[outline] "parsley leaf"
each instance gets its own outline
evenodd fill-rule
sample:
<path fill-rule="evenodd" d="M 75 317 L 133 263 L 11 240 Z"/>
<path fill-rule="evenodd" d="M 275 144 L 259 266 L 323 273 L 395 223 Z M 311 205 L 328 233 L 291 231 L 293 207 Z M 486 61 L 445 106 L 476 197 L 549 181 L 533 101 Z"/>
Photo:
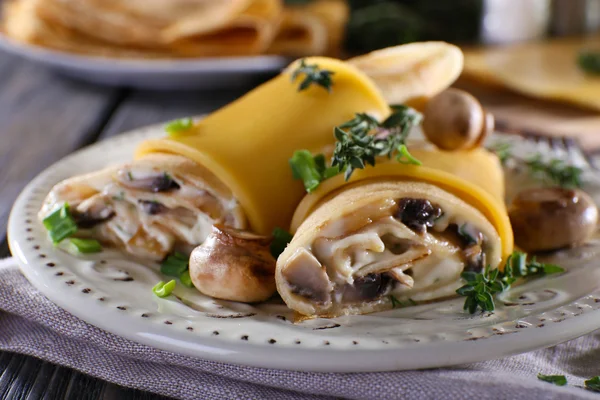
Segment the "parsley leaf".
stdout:
<path fill-rule="evenodd" d="M 567 383 L 567 378 L 563 375 L 545 375 L 538 373 L 537 377 L 540 380 L 551 383 L 558 386 L 565 386 Z"/>
<path fill-rule="evenodd" d="M 297 150 L 289 161 L 292 172 L 294 178 L 302 180 L 306 190 L 309 194 L 316 189 L 322 181 L 335 175 L 340 171 L 334 167 L 327 168 L 325 164 L 325 157 L 321 154 L 314 156 L 307 150 Z"/>
<path fill-rule="evenodd" d="M 300 75 L 304 73 L 304 78 L 298 87 L 298 91 L 302 91 L 308 89 L 313 83 L 324 88 L 329 92 L 331 92 L 333 84 L 332 76 L 336 73 L 329 70 L 323 70 L 316 64 L 306 64 L 306 60 L 302 59 L 298 68 L 291 73 L 291 81 L 295 82 Z"/>

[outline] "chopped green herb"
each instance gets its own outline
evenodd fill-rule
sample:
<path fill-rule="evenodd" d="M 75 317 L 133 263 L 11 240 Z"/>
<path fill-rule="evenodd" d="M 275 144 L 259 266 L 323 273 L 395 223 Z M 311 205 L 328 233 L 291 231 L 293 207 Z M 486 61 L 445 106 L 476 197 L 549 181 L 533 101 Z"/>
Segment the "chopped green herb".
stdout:
<path fill-rule="evenodd" d="M 518 277 L 527 277 L 564 272 L 562 267 L 552 264 L 545 264 L 537 262 L 534 256 L 529 262 L 526 253 L 515 251 L 508 257 L 503 273 L 496 269 L 491 271 L 488 265 L 482 273 L 468 272 L 464 272 L 460 275 L 467 283 L 456 291 L 460 296 L 466 296 L 464 308 L 472 314 L 479 308 L 484 311 L 490 312 L 495 310 L 494 295 L 500 292 L 508 290 Z"/>
<path fill-rule="evenodd" d="M 390 300 L 392 304 L 392 308 L 403 308 L 418 305 L 415 301 L 410 298 L 408 298 L 406 302 L 399 300 L 394 296 L 393 295 L 389 295 Z"/>
<path fill-rule="evenodd" d="M 68 203 L 64 203 L 62 207 L 56 210 L 45 218 L 44 217 L 43 224 L 48 231 L 50 237 L 54 244 L 57 244 L 66 238 L 71 236 L 77 232 L 77 225 L 70 212 Z"/>
<path fill-rule="evenodd" d="M 276 260 L 291 241 L 293 237 L 293 235 L 285 230 L 280 228 L 275 228 L 272 233 L 273 237 L 273 241 L 271 242 L 270 249 L 271 253 Z"/>
<path fill-rule="evenodd" d="M 181 274 L 179 278 L 181 283 L 185 286 L 189 288 L 193 288 L 194 286 L 190 276 L 189 269 L 188 269 Z"/>
<path fill-rule="evenodd" d="M 306 190 L 309 194 L 318 187 L 323 178 L 323 176 L 319 170 L 317 157 L 324 160 L 324 156 L 320 155 L 314 157 L 308 150 L 297 150 L 289 161 L 294 179 L 299 179 L 303 181 Z"/>
<path fill-rule="evenodd" d="M 127 176 L 129 181 L 133 181 L 134 180 L 133 175 L 131 171 L 127 171 Z"/>
<path fill-rule="evenodd" d="M 96 253 L 102 251 L 102 246 L 97 240 L 93 239 L 72 238 L 68 240 L 69 244 L 73 251 L 74 252 L 83 254 Z"/>
<path fill-rule="evenodd" d="M 600 392 L 600 376 L 596 376 L 584 382 L 585 386 L 586 389 L 597 392 Z"/>
<path fill-rule="evenodd" d="M 166 258 L 161 265 L 161 273 L 168 276 L 179 277 L 188 269 L 189 263 L 189 258 L 183 254 L 178 252 L 175 252 Z"/>
<path fill-rule="evenodd" d="M 558 386 L 565 386 L 567 383 L 567 378 L 563 375 L 545 375 L 538 373 L 537 377 L 540 380 L 551 383 Z"/>
<path fill-rule="evenodd" d="M 304 78 L 298 87 L 298 91 L 302 91 L 308 89 L 313 83 L 324 88 L 329 92 L 331 92 L 333 84 L 332 76 L 336 73 L 329 70 L 323 70 L 316 64 L 306 64 L 306 60 L 302 59 L 300 62 L 300 66 L 291 74 L 291 81 L 295 82 L 298 77 L 302 74 L 304 74 Z"/>
<path fill-rule="evenodd" d="M 174 136 L 180 133 L 190 130 L 193 126 L 193 122 L 192 118 L 184 118 L 180 119 L 174 120 L 170 122 L 165 126 L 165 130 L 169 135 Z"/>
<path fill-rule="evenodd" d="M 153 292 L 157 297 L 164 298 L 170 295 L 175 288 L 176 286 L 176 280 L 172 280 L 166 283 L 162 281 L 155 285 L 152 290 Z"/>
<path fill-rule="evenodd" d="M 600 74 L 600 51 L 584 51 L 579 54 L 577 60 L 579 67 L 584 71 L 591 74 Z"/>

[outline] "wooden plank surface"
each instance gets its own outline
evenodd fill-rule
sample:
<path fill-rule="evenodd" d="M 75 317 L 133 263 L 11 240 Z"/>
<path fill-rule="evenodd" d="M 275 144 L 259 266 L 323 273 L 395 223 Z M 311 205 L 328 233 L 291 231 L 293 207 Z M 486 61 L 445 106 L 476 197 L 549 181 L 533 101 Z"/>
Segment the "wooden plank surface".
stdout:
<path fill-rule="evenodd" d="M 115 89 L 98 87 L 73 81 L 58 77 L 43 68 L 2 53 L 0 60 L 0 184 L 1 191 L 0 212 L 0 241 L 4 238 L 8 214 L 15 199 L 25 185 L 40 172 L 48 166 L 81 146 L 95 141 L 120 99 L 121 91 Z"/>

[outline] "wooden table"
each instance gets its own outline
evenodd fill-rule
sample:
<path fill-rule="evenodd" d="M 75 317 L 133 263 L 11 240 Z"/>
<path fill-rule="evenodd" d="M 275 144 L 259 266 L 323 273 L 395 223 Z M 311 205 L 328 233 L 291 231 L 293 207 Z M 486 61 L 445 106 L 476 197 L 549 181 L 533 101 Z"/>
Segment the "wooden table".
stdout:
<path fill-rule="evenodd" d="M 60 77 L 43 68 L 0 52 L 0 258 L 9 255 L 5 234 L 8 215 L 15 199 L 24 186 L 41 171 L 59 159 L 79 148 L 137 127 L 185 116 L 207 113 L 235 99 L 251 87 L 205 92 L 156 92 L 94 86 Z M 63 367 L 59 367 L 30 357 L 0 352 L 0 399 L 120 399 L 157 399 L 161 397 L 115 386 Z M 532 101 L 509 94 L 498 95 L 480 94 L 490 109 L 502 118 L 505 127 L 531 129 Z M 588 150 L 600 149 L 600 118 L 597 114 L 558 106 L 568 121 L 579 121 L 576 131 L 555 129 L 549 133 L 571 135 L 583 140 Z M 556 105 L 548 108 L 540 107 L 533 125 L 537 127 L 550 120 L 550 128 L 557 128 Z M 526 119 L 520 120 L 519 115 L 523 114 L 524 106 L 528 110 Z M 521 100 L 525 106 L 518 105 Z"/>
<path fill-rule="evenodd" d="M 26 184 L 46 167 L 79 148 L 137 127 L 191 115 L 207 113 L 237 98 L 253 85 L 260 83 L 261 78 L 249 83 L 248 87 L 207 92 L 153 92 L 95 86 L 61 77 L 37 65 L 0 52 L 0 259 L 9 255 L 6 237 L 7 219 L 14 200 Z M 0 399 L 89 399 L 157 399 L 161 397 L 121 388 L 81 374 L 75 371 L 53 365 L 30 357 L 0 352 Z"/>

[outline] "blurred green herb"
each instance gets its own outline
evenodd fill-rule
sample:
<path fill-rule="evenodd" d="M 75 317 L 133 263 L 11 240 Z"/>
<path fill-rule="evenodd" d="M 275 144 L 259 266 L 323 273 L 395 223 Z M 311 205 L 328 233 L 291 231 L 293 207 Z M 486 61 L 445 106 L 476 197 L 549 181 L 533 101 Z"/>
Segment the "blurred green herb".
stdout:
<path fill-rule="evenodd" d="M 304 78 L 298 87 L 298 91 L 302 91 L 308 89 L 313 84 L 320 86 L 327 90 L 329 92 L 331 92 L 333 84 L 334 83 L 332 77 L 335 73 L 333 71 L 322 69 L 316 64 L 306 64 L 306 60 L 302 59 L 298 68 L 291 73 L 291 81 L 295 82 L 300 75 L 304 73 Z"/>
<path fill-rule="evenodd" d="M 515 156 L 512 152 L 512 145 L 509 143 L 497 143 L 488 149 L 495 153 L 498 157 L 503 165 L 507 164 L 509 160 L 513 160 L 517 164 L 527 167 L 531 175 L 534 177 L 565 188 L 582 187 L 581 175 L 584 171 L 580 168 L 569 164 L 563 160 L 557 159 L 544 160 L 541 154 L 537 153 L 526 159 Z"/>
<path fill-rule="evenodd" d="M 193 122 L 192 118 L 184 118 L 171 121 L 165 126 L 165 130 L 169 136 L 173 136 L 177 136 L 176 135 L 189 130 L 193 127 Z"/>
<path fill-rule="evenodd" d="M 584 51 L 578 54 L 577 62 L 580 68 L 587 73 L 596 75 L 600 73 L 600 51 Z"/>

